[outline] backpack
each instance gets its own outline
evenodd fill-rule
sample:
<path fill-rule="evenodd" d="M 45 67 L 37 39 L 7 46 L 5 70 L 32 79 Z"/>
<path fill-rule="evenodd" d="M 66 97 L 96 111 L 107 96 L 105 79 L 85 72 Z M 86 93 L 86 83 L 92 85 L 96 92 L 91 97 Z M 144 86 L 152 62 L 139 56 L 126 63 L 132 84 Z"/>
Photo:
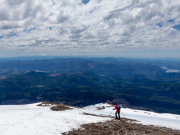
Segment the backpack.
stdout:
<path fill-rule="evenodd" d="M 121 106 L 119 105 L 117 105 L 117 110 L 120 110 L 121 108 Z"/>

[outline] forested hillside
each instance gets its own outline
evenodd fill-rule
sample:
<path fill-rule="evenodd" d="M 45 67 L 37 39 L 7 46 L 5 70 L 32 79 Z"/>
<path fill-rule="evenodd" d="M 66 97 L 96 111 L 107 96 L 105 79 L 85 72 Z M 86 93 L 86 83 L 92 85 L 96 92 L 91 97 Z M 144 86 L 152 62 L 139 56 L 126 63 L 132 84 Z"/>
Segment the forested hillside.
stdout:
<path fill-rule="evenodd" d="M 82 106 L 103 102 L 107 100 L 120 99 L 124 99 L 132 105 L 146 108 L 147 110 L 151 110 L 159 112 L 163 112 L 180 113 L 180 82 L 173 82 L 154 80 L 144 77 L 144 75 L 135 75 L 130 77 L 120 76 L 119 75 L 109 76 L 100 75 L 88 72 L 76 73 L 51 73 L 37 72 L 33 71 L 21 75 L 10 77 L 0 80 L 0 101 L 3 105 L 8 103 L 13 104 L 14 100 L 28 99 L 30 103 L 31 102 L 35 102 L 45 100 L 53 102 L 59 102 L 71 105 Z M 19 104 L 16 101 L 15 104 Z M 9 101 L 12 100 L 12 102 Z"/>

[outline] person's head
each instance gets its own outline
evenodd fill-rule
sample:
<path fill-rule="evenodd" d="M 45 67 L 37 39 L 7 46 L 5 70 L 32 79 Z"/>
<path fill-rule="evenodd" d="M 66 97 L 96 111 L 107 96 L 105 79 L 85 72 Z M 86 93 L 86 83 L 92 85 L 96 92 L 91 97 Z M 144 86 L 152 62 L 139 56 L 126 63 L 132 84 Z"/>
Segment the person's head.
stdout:
<path fill-rule="evenodd" d="M 114 104 L 117 105 L 117 103 Z"/>

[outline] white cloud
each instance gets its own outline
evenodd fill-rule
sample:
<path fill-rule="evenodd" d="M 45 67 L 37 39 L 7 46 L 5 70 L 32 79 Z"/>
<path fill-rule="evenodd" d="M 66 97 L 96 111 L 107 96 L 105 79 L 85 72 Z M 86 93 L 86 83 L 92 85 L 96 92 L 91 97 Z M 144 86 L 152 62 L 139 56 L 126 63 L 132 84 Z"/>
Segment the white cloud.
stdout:
<path fill-rule="evenodd" d="M 167 50 L 180 49 L 180 37 L 180 31 L 172 28 L 175 25 L 180 24 L 180 1 L 174 0 L 126 0 L 122 1 L 116 0 L 111 1 L 107 0 L 90 0 L 88 4 L 83 4 L 81 0 L 4 0 L 0 0 L 0 48 L 4 50 L 8 50 L 43 51 L 57 51 L 61 52 L 70 50 L 71 51 L 87 51 L 91 52 L 101 50 L 111 51 L 116 50 Z"/>

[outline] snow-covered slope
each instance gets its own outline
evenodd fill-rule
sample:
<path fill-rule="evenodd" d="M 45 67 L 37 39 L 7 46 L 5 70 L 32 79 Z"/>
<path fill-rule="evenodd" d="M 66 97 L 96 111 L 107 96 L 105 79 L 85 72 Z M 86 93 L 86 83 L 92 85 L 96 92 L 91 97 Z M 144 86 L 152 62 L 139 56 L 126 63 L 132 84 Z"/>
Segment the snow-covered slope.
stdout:
<path fill-rule="evenodd" d="M 38 104 L 32 104 L 28 105 L 18 105 L 0 106 L 0 135 L 17 135 L 21 134 L 26 135 L 45 135 L 58 134 L 69 131 L 73 129 L 77 129 L 81 124 L 92 123 L 96 122 L 109 120 L 113 118 L 103 117 L 99 117 L 87 115 L 84 115 L 83 112 L 92 114 L 103 115 L 109 116 L 113 108 L 110 105 L 106 104 L 101 104 L 93 105 L 85 107 L 82 109 L 75 108 L 71 110 L 61 111 L 54 111 L 50 110 L 50 107 L 46 107 L 36 106 Z M 160 114 L 151 112 L 136 110 L 122 108 L 122 111 L 126 118 L 135 119 L 139 121 L 144 124 L 149 124 L 153 125 L 164 126 L 176 129 L 180 129 L 180 117 L 179 115 L 167 114 Z M 99 110 L 96 108 L 98 107 L 102 108 L 100 107 L 105 106 L 105 109 Z M 112 112 L 112 117 L 114 114 L 114 112 Z"/>
<path fill-rule="evenodd" d="M 0 106 L 0 135 L 45 135 L 58 134 L 64 132 L 66 132 L 75 128 L 77 129 L 81 124 L 96 122 L 108 120 L 108 118 L 104 118 L 91 116 L 83 115 L 81 110 L 77 109 L 62 111 L 54 111 L 50 110 L 50 107 L 43 107 L 35 106 L 38 104 L 32 104 L 28 105 L 18 105 Z"/>

